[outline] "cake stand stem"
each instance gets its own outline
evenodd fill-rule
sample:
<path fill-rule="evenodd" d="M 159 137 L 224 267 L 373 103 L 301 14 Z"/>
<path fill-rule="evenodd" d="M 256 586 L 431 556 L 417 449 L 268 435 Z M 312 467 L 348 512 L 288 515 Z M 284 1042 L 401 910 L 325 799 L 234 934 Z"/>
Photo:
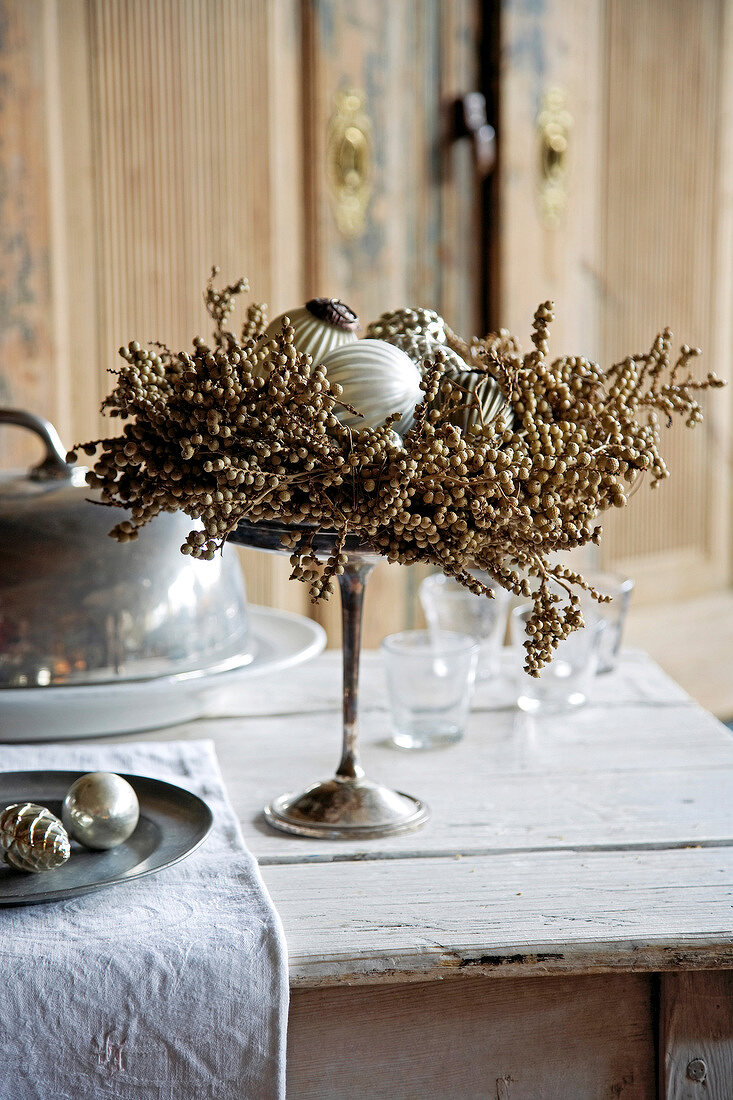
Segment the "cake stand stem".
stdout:
<path fill-rule="evenodd" d="M 361 839 L 396 834 L 420 827 L 429 818 L 429 810 L 422 800 L 367 779 L 358 758 L 358 695 L 362 616 L 366 584 L 377 558 L 368 550 L 347 552 L 343 573 L 338 577 L 342 607 L 342 649 L 343 659 L 342 710 L 343 726 L 341 759 L 336 773 L 328 779 L 313 784 L 302 792 L 285 794 L 273 800 L 264 810 L 265 818 L 274 828 L 299 836 L 338 839 Z M 334 534 L 327 553 L 333 553 L 336 538 Z"/>
<path fill-rule="evenodd" d="M 358 731 L 358 689 L 364 595 L 367 581 L 374 567 L 372 563 L 347 562 L 339 579 L 342 614 L 343 698 L 343 743 L 341 760 L 336 773 L 337 777 L 348 779 L 361 779 L 365 773 L 359 762 L 357 745 Z"/>

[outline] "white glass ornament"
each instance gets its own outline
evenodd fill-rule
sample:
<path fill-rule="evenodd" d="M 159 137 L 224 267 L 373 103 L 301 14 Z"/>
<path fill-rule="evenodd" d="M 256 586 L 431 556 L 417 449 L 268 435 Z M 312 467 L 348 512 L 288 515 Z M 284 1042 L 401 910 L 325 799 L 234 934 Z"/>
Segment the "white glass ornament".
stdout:
<path fill-rule="evenodd" d="M 294 345 L 297 351 L 310 355 L 314 366 L 318 365 L 329 352 L 338 347 L 356 342 L 359 323 L 357 315 L 341 301 L 336 299 L 316 298 L 310 300 L 304 307 L 300 307 L 281 315 L 271 322 L 263 335 L 267 338 L 273 338 L 281 333 L 285 316 L 289 317 L 294 333 Z"/>
<path fill-rule="evenodd" d="M 377 427 L 383 424 L 389 415 L 396 412 L 400 413 L 400 419 L 392 426 L 403 437 L 413 423 L 415 406 L 422 401 L 424 394 L 420 387 L 421 373 L 410 357 L 393 345 L 381 340 L 365 339 L 330 352 L 321 362 L 330 382 L 339 384 L 342 388 L 342 400 L 356 409 L 361 415 L 357 415 L 336 405 L 334 412 L 342 424 L 355 429 Z"/>

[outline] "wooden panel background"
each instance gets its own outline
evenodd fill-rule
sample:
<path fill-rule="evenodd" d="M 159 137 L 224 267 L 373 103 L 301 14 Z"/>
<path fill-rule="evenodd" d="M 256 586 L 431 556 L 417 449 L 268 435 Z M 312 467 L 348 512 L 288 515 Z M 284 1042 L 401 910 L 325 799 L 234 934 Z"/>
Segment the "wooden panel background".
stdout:
<path fill-rule="evenodd" d="M 247 273 L 255 299 L 277 304 L 303 300 L 303 217 L 301 167 L 299 3 L 295 0 L 60 0 L 2 0 L 2 17 L 8 34 L 0 58 L 6 78 L 2 104 L 3 253 L 0 399 L 50 416 L 66 441 L 94 436 L 105 429 L 97 412 L 120 344 L 134 337 L 187 348 L 195 333 L 209 331 L 201 293 L 211 264 L 218 263 L 226 280 Z M 288 562 L 254 553 L 244 553 L 248 585 L 253 601 L 305 611 L 305 589 L 287 582 Z M 28 444 L 5 432 L 1 440 L 3 463 L 28 461 Z"/>
<path fill-rule="evenodd" d="M 13 0 L 1 0 L 2 48 L 0 52 L 0 285 L 0 400 L 5 404 L 27 403 L 47 415 L 67 415 L 70 399 L 56 352 L 52 308 L 53 299 L 51 253 L 52 220 L 48 190 L 51 127 L 47 107 L 49 86 L 53 78 L 46 57 L 46 13 L 41 2 L 18 3 Z M 37 449 L 17 432 L 0 432 L 0 455 L 20 455 L 20 461 L 35 455 Z"/>
<path fill-rule="evenodd" d="M 247 272 L 256 296 L 278 313 L 314 293 L 336 294 L 352 302 L 365 320 L 404 302 L 436 306 L 459 331 L 480 328 L 477 186 L 467 143 L 446 146 L 446 108 L 452 98 L 478 86 L 482 3 L 471 0 L 0 0 L 0 251 L 0 399 L 52 417 L 66 440 L 94 435 L 99 429 L 98 407 L 119 343 L 132 337 L 186 344 L 206 324 L 200 294 L 210 263 L 218 262 L 226 279 Z M 647 345 L 662 322 L 706 349 L 706 363 L 725 373 L 731 358 L 732 97 L 731 4 L 723 0 L 546 0 L 541 4 L 501 0 L 501 28 L 497 277 L 495 318 L 526 341 L 535 304 L 550 295 L 558 301 L 552 350 L 609 358 Z M 638 576 L 642 598 L 715 588 L 729 580 L 729 399 L 716 397 L 705 426 L 692 434 L 676 430 L 665 442 L 674 478 L 655 495 L 642 490 L 629 510 L 608 523 L 605 560 Z M 374 139 L 373 194 L 363 238 L 347 241 L 337 231 L 325 174 L 325 139 L 336 92 L 348 86 L 364 91 Z M 563 87 L 572 117 L 569 207 L 557 228 L 543 224 L 537 200 L 539 161 L 537 118 L 545 91 Z M 367 603 L 367 644 L 415 618 L 418 571 L 384 566 L 377 571 Z M 287 563 L 251 553 L 245 566 L 252 600 L 309 611 L 304 589 L 287 581 Z M 27 461 L 35 448 L 15 431 L 0 434 L 2 463 Z M 317 614 L 338 640 L 336 600 Z"/>
<path fill-rule="evenodd" d="M 730 374 L 732 302 L 731 194 L 730 185 L 733 90 L 731 83 L 731 4 L 721 0 L 599 0 L 534 4 L 507 0 L 502 4 L 500 229 L 499 316 L 524 342 L 535 303 L 554 297 L 557 315 L 550 349 L 556 354 L 583 353 L 606 364 L 649 347 L 659 327 L 670 324 L 680 342 L 698 343 L 706 352 L 700 368 Z M 731 391 L 707 401 L 706 422 L 692 433 L 677 425 L 662 441 L 673 478 L 653 493 L 643 486 L 628 509 L 607 516 L 600 563 L 629 573 L 637 579 L 635 602 L 693 595 L 729 583 L 730 441 Z M 538 198 L 539 170 L 538 117 L 546 91 L 560 87 L 572 119 L 569 150 L 569 191 L 566 212 L 557 227 L 544 225 Z"/>
<path fill-rule="evenodd" d="M 93 239 L 96 245 L 97 319 L 96 344 L 103 356 L 136 333 L 142 341 L 155 338 L 176 347 L 187 347 L 195 334 L 209 330 L 202 299 L 203 282 L 213 262 L 219 264 L 226 280 L 246 272 L 256 301 L 299 300 L 302 294 L 301 201 L 298 177 L 282 159 L 286 151 L 297 164 L 302 156 L 297 122 L 299 48 L 296 5 L 285 0 L 272 4 L 259 0 L 112 0 L 88 4 L 88 46 L 95 195 Z M 304 610 L 305 590 L 287 583 L 287 561 L 246 552 L 242 558 L 252 601 Z"/>
<path fill-rule="evenodd" d="M 474 333 L 481 313 L 477 226 L 478 192 L 468 143 L 447 146 L 447 106 L 453 98 L 477 87 L 480 52 L 480 4 L 475 0 L 458 0 L 449 4 L 433 0 L 312 0 L 304 5 L 304 77 L 309 114 L 305 163 L 307 206 L 307 277 L 312 293 L 341 296 L 357 310 L 364 325 L 386 310 L 410 304 L 439 309 L 457 330 Z M 363 93 L 373 135 L 372 194 L 363 235 L 351 241 L 338 232 L 326 172 L 326 137 L 337 91 L 351 88 Z M 416 615 L 416 588 L 422 576 L 431 570 L 384 565 L 378 566 L 368 586 L 364 631 L 366 645 L 375 645 L 390 631 L 411 623 Z M 340 611 L 334 598 L 314 612 L 338 644 Z"/>
<path fill-rule="evenodd" d="M 684 341 L 704 349 L 699 370 L 713 369 L 730 378 L 731 290 L 732 286 L 730 160 L 731 80 L 730 5 L 721 0 L 608 0 L 604 20 L 606 105 L 602 168 L 602 280 L 599 301 L 599 353 L 603 362 L 617 361 L 627 353 L 648 348 L 660 326 L 670 324 L 678 346 Z M 629 509 L 614 514 L 605 525 L 604 559 L 636 575 L 640 597 L 691 596 L 726 584 L 728 579 L 729 503 L 729 424 L 730 392 L 706 400 L 706 421 L 691 433 L 679 424 L 664 434 L 663 450 L 673 477 L 653 492 L 640 490 Z"/>
<path fill-rule="evenodd" d="M 600 212 L 599 171 L 603 109 L 602 58 L 603 44 L 603 0 L 545 0 L 540 4 L 529 4 L 519 0 L 502 0 L 499 64 L 499 157 L 496 285 L 493 289 L 495 326 L 509 328 L 525 349 L 529 347 L 532 318 L 540 301 L 555 300 L 555 319 L 551 333 L 551 355 L 595 354 L 598 341 L 598 288 L 600 277 Z M 538 120 L 546 93 L 554 88 L 561 90 L 572 119 L 568 156 L 569 167 L 567 204 L 558 224 L 548 224 L 542 215 L 540 197 L 540 146 Z M 572 565 L 579 568 L 597 565 L 597 552 L 593 546 L 573 552 Z"/>
<path fill-rule="evenodd" d="M 602 155 L 600 125 L 603 110 L 600 59 L 602 55 L 602 0 L 548 0 L 540 4 L 528 4 L 521 0 L 503 0 L 502 11 L 500 70 L 500 192 L 497 320 L 528 347 L 533 315 L 538 304 L 549 298 L 556 302 L 556 316 L 551 335 L 551 354 L 593 354 L 597 344 L 597 306 L 599 271 L 599 213 L 598 166 Z M 569 144 L 569 189 L 567 205 L 558 225 L 547 225 L 540 210 L 540 150 L 538 120 L 545 94 L 554 87 L 562 91 L 573 120 Z"/>
<path fill-rule="evenodd" d="M 574 979 L 534 978 L 528 980 L 465 978 L 452 982 L 293 991 L 288 1036 L 288 1093 L 303 1100 L 339 1100 L 347 1095 L 382 1100 L 444 1100 L 448 1098 L 483 1097 L 500 1100 L 603 1100 L 615 1096 L 628 1100 L 649 1100 L 655 1093 L 655 1058 L 650 1006 L 650 979 L 639 974 Z M 446 1042 L 448 1034 L 461 1041 Z"/>

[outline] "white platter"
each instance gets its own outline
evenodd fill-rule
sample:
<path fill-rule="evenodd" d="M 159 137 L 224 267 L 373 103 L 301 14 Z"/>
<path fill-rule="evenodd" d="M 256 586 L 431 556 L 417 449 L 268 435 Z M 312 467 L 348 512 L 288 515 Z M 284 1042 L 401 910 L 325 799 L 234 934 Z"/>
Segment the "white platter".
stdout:
<path fill-rule="evenodd" d="M 248 680 L 296 665 L 318 655 L 325 648 L 326 636 L 322 627 L 311 620 L 295 614 L 265 607 L 250 606 L 248 610 L 256 648 L 253 660 L 243 668 L 212 673 L 205 672 L 116 684 L 0 689 L 0 742 L 35 742 L 86 738 L 158 728 L 193 720 L 204 715 L 219 692 L 237 687 L 245 694 Z"/>

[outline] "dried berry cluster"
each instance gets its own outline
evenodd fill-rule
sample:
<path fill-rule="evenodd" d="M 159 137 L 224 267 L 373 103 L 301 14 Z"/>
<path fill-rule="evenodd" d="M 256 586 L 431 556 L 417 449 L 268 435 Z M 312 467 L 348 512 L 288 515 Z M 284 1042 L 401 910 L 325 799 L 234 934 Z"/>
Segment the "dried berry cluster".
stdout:
<path fill-rule="evenodd" d="M 200 523 L 182 547 L 184 553 L 209 560 L 241 520 L 310 524 L 339 532 L 340 542 L 324 567 L 317 563 L 305 533 L 291 535 L 293 576 L 308 582 L 314 601 L 331 591 L 333 576 L 343 571 L 345 537 L 354 535 L 393 562 L 431 562 L 475 592 L 487 592 L 468 570 L 483 569 L 509 591 L 534 598 L 534 611 L 528 625 L 526 669 L 536 675 L 560 640 L 582 623 L 577 589 L 587 587 L 580 576 L 549 561 L 550 555 L 599 539 L 598 513 L 626 503 L 628 488 L 646 470 L 654 487 L 668 473 L 659 452 L 658 419 L 680 412 L 692 426 L 702 418 L 696 391 L 723 383 L 713 375 L 697 382 L 687 365 L 699 352 L 686 346 L 672 364 L 670 331 L 659 334 L 649 354 L 631 357 L 605 371 L 583 358 L 547 359 L 552 304 L 544 302 L 535 313 L 531 352 L 523 356 L 505 331 L 467 345 L 449 333 L 449 345 L 474 366 L 495 376 L 513 409 L 513 429 L 507 412 L 465 436 L 451 421 L 465 397 L 444 375 L 445 355 L 438 351 L 423 365 L 425 400 L 417 408 L 413 427 L 402 441 L 391 429 L 392 418 L 378 429 L 350 430 L 338 422 L 341 390 L 293 346 L 293 331 L 287 324 L 275 339 L 263 339 L 264 307 L 251 307 L 240 339 L 225 329 L 235 296 L 247 287 L 244 280 L 217 292 L 210 279 L 205 298 L 217 328 L 211 345 L 196 337 L 191 354 L 131 344 L 120 349 L 124 362 L 104 409 L 128 422 L 120 435 L 81 445 L 86 454 L 98 456 L 88 479 L 105 502 L 130 509 L 130 516 L 111 533 L 124 542 L 162 511 L 182 510 Z"/>

